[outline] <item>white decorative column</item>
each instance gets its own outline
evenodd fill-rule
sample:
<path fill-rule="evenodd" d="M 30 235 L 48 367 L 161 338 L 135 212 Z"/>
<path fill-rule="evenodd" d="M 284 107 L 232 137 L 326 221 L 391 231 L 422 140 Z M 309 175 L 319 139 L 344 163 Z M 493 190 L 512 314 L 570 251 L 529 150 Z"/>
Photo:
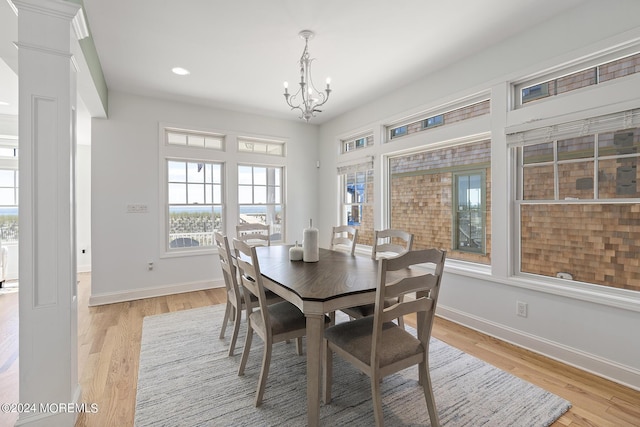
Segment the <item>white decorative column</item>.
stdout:
<path fill-rule="evenodd" d="M 73 426 L 77 414 L 74 405 L 80 398 L 77 357 L 77 307 L 75 229 L 75 191 L 74 187 L 75 143 L 76 70 L 71 53 L 71 22 L 81 6 L 61 0 L 12 0 L 18 11 L 19 101 L 19 166 L 20 170 L 19 257 L 20 302 L 19 307 L 19 394 L 21 404 L 36 404 L 37 412 L 21 413 L 16 426 Z"/>

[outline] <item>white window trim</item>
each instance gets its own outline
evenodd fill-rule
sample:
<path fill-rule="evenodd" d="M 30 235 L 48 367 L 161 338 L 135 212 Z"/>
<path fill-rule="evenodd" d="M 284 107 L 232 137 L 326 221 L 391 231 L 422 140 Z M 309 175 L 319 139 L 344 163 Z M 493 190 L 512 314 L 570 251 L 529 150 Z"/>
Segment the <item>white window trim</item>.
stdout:
<path fill-rule="evenodd" d="M 169 228 L 167 214 L 168 200 L 167 185 L 168 181 L 167 160 L 190 161 L 207 161 L 221 163 L 223 168 L 222 199 L 222 218 L 223 232 L 226 232 L 227 216 L 226 208 L 227 202 L 227 190 L 228 186 L 227 179 L 227 169 L 228 157 L 227 152 L 228 142 L 223 139 L 222 150 L 198 147 L 193 147 L 168 144 L 165 138 L 165 130 L 199 133 L 210 133 L 226 138 L 227 134 L 218 130 L 199 128 L 192 128 L 160 122 L 158 135 L 159 155 L 159 193 L 158 197 L 159 203 L 159 217 L 158 246 L 160 259 L 196 256 L 206 256 L 217 253 L 215 246 L 198 248 L 170 249 L 167 244 L 169 232 Z"/>
<path fill-rule="evenodd" d="M 285 156 L 275 156 L 237 151 L 237 138 L 248 138 L 260 140 L 281 141 L 286 147 L 290 138 L 278 136 L 235 132 L 233 131 L 165 122 L 158 122 L 158 144 L 159 148 L 158 165 L 159 170 L 158 177 L 158 212 L 159 221 L 158 232 L 158 254 L 159 259 L 196 256 L 206 256 L 217 253 L 215 246 L 196 249 L 189 248 L 168 250 L 165 239 L 168 234 L 168 224 L 166 215 L 167 197 L 167 180 L 166 159 L 171 158 L 184 161 L 199 161 L 204 160 L 221 163 L 224 170 L 222 193 L 223 197 L 222 206 L 223 221 L 222 226 L 223 232 L 230 235 L 235 235 L 235 227 L 238 221 L 237 184 L 237 164 L 260 166 L 283 167 L 283 204 L 286 214 L 287 199 L 286 186 L 287 160 L 285 147 Z M 198 147 L 192 147 L 166 144 L 165 137 L 165 129 L 177 131 L 214 134 L 224 137 L 223 150 Z M 286 231 L 287 219 L 285 215 L 285 221 L 283 235 Z"/>

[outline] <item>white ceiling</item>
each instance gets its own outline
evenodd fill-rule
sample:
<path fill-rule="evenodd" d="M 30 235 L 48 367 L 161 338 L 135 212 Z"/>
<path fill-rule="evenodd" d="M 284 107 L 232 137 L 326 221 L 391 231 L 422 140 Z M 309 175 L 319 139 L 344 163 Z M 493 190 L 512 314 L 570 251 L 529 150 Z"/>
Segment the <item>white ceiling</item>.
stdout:
<path fill-rule="evenodd" d="M 154 0 L 84 0 L 89 24 L 109 89 L 258 113 L 297 120 L 297 115 L 287 107 L 282 96 L 284 79 L 294 88 L 299 77 L 297 63 L 305 43 L 298 35 L 300 30 L 309 29 L 317 34 L 309 43 L 310 54 L 315 58 L 312 69 L 313 77 L 321 88 L 327 76 L 331 76 L 333 94 L 313 123 L 320 123 L 409 83 L 428 73 L 464 58 L 579 4 L 584 0 L 437 0 L 241 0 L 200 0 L 161 2 Z M 192 72 L 184 78 L 171 73 L 171 67 L 181 66 Z"/>
<path fill-rule="evenodd" d="M 197 0 L 162 2 L 155 0 L 83 0 L 89 25 L 109 89 L 297 120 L 297 114 L 289 110 L 284 101 L 282 81 L 288 80 L 292 89 L 298 79 L 298 61 L 305 43 L 297 34 L 304 29 L 314 30 L 316 37 L 308 43 L 310 52 L 315 59 L 312 69 L 313 77 L 321 88 L 327 75 L 331 77 L 333 93 L 323 110 L 311 123 L 321 123 L 405 85 L 425 75 L 510 37 L 580 4 L 586 0 L 395 0 Z M 11 45 L 16 36 L 15 16 L 5 1 L 0 1 L 0 55 L 15 71 L 17 50 Z M 16 79 L 9 68 L 0 62 L 0 102 L 4 96 L 17 103 Z M 183 77 L 172 74 L 171 67 L 185 67 L 192 73 Z M 17 106 L 0 108 L 2 114 L 17 114 Z"/>

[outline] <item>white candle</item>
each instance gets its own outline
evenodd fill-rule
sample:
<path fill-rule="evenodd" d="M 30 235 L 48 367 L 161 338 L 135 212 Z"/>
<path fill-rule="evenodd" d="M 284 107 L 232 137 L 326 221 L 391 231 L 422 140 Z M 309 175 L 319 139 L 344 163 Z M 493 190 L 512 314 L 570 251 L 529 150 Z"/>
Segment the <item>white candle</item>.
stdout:
<path fill-rule="evenodd" d="M 306 262 L 315 262 L 319 261 L 318 231 L 318 229 L 312 227 L 312 221 L 310 220 L 310 227 L 303 230 L 303 260 Z"/>

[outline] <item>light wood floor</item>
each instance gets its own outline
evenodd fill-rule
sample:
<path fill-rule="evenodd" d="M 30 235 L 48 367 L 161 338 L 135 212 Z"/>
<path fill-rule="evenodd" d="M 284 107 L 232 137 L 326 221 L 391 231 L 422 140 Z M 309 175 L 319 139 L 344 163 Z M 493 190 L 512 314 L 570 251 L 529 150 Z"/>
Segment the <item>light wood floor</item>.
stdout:
<path fill-rule="evenodd" d="M 203 291 L 89 308 L 90 274 L 79 274 L 79 361 L 80 381 L 83 391 L 82 402 L 99 404 L 98 414 L 81 414 L 75 426 L 133 426 L 142 321 L 145 316 L 222 303 L 226 297 L 221 289 Z M 569 412 L 560 418 L 553 426 L 593 426 L 606 427 L 640 426 L 640 393 L 595 376 L 505 343 L 442 319 L 437 319 L 433 335 L 447 343 L 571 401 L 573 405 Z M 18 402 L 17 320 L 17 294 L 0 295 L 0 402 Z M 12 426 L 16 418 L 15 414 L 0 413 L 0 426 Z M 409 325 L 413 319 L 407 319 Z"/>

